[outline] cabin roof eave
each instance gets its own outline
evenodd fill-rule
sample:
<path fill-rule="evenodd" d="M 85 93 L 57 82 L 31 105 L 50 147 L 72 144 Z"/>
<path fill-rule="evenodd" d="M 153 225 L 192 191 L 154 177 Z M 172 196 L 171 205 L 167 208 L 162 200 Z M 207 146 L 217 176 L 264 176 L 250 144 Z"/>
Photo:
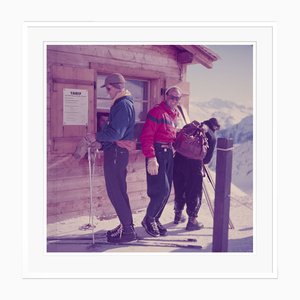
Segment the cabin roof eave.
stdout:
<path fill-rule="evenodd" d="M 216 53 L 207 47 L 202 45 L 177 45 L 176 48 L 178 49 L 178 53 L 181 54 L 185 52 L 189 53 L 191 56 L 190 55 L 190 60 L 187 62 L 183 62 L 186 64 L 201 64 L 205 67 L 207 68 L 211 68 L 213 67 L 213 63 L 219 59 L 220 59 L 220 56 Z"/>

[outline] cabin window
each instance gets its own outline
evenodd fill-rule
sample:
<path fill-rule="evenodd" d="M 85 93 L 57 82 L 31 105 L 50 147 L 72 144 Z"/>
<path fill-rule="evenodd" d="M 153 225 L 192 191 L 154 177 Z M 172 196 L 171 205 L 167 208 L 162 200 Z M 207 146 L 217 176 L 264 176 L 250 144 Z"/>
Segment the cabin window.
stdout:
<path fill-rule="evenodd" d="M 135 122 L 135 137 L 138 143 L 137 147 L 140 149 L 140 136 L 142 128 L 145 122 L 149 106 L 149 93 L 150 81 L 145 80 L 135 79 L 126 78 L 126 87 L 131 93 L 134 99 L 135 115 L 136 113 Z M 101 88 L 107 75 L 98 75 L 97 78 L 97 129 L 101 129 L 101 123 L 108 114 L 111 106 L 112 105 L 112 101 L 107 93 L 105 88 Z"/>

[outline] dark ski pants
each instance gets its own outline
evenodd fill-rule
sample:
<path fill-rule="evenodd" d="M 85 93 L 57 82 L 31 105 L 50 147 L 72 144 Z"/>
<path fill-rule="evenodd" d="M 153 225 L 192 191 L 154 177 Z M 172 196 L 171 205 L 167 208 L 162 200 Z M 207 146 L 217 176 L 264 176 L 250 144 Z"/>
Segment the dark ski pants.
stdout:
<path fill-rule="evenodd" d="M 147 176 L 147 193 L 150 199 L 149 204 L 147 208 L 146 217 L 150 220 L 158 220 L 162 213 L 170 195 L 172 185 L 173 171 L 173 150 L 170 148 L 162 148 L 160 144 L 155 144 L 155 150 L 156 156 L 159 166 L 158 175 L 150 175 L 146 170 Z M 146 159 L 146 167 L 147 165 L 147 157 Z"/>
<path fill-rule="evenodd" d="M 107 193 L 111 202 L 122 225 L 127 228 L 133 224 L 132 212 L 130 207 L 129 198 L 127 194 L 127 182 L 126 184 L 127 169 L 126 168 L 128 164 L 129 156 L 128 150 L 117 146 L 118 145 L 113 144 L 112 146 L 104 150 L 104 173 Z"/>
<path fill-rule="evenodd" d="M 186 211 L 189 217 L 197 217 L 201 205 L 202 197 L 202 187 L 203 179 L 202 170 L 203 162 L 200 160 L 196 160 L 187 158 L 176 152 L 174 159 L 174 167 L 173 180 L 175 196 L 174 203 L 174 208 L 175 212 L 182 212 L 186 203 Z"/>

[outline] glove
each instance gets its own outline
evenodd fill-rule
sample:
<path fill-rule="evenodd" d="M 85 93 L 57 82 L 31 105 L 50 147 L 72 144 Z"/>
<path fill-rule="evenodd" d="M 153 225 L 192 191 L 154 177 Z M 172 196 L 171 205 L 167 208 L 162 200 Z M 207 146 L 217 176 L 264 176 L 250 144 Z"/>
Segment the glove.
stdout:
<path fill-rule="evenodd" d="M 96 137 L 94 133 L 87 133 L 86 138 L 87 141 L 92 144 L 92 143 L 96 142 Z"/>
<path fill-rule="evenodd" d="M 77 160 L 79 160 L 83 158 L 87 152 L 88 146 L 89 146 L 89 142 L 85 137 L 81 139 L 77 146 L 75 151 L 73 155 Z"/>
<path fill-rule="evenodd" d="M 96 152 L 96 150 L 101 148 L 101 144 L 100 143 L 96 141 L 95 136 L 94 134 L 88 134 L 87 136 L 82 138 L 78 144 L 75 151 L 73 155 L 74 158 L 78 160 L 82 159 L 86 154 L 88 150 L 89 146 L 91 148 L 92 152 Z"/>
<path fill-rule="evenodd" d="M 92 153 L 96 152 L 102 148 L 102 144 L 99 142 L 96 141 L 90 144 L 91 151 L 94 152 Z"/>
<path fill-rule="evenodd" d="M 156 157 L 152 157 L 154 158 L 150 158 L 148 159 L 147 168 L 147 172 L 151 175 L 157 175 L 158 173 L 159 164 L 158 163 Z"/>
<path fill-rule="evenodd" d="M 96 135 L 93 133 L 87 133 L 86 137 L 85 137 L 88 143 L 88 147 L 90 147 L 92 152 L 96 152 L 96 151 L 101 149 L 102 148 L 102 144 L 96 140 Z"/>

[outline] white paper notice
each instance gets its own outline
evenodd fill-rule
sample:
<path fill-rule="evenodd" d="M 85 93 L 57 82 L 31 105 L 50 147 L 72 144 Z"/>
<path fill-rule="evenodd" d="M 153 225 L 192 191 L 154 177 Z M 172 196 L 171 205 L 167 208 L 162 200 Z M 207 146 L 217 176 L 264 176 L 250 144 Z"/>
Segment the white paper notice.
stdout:
<path fill-rule="evenodd" d="M 88 91 L 79 89 L 63 89 L 63 125 L 81 125 L 88 126 Z"/>

